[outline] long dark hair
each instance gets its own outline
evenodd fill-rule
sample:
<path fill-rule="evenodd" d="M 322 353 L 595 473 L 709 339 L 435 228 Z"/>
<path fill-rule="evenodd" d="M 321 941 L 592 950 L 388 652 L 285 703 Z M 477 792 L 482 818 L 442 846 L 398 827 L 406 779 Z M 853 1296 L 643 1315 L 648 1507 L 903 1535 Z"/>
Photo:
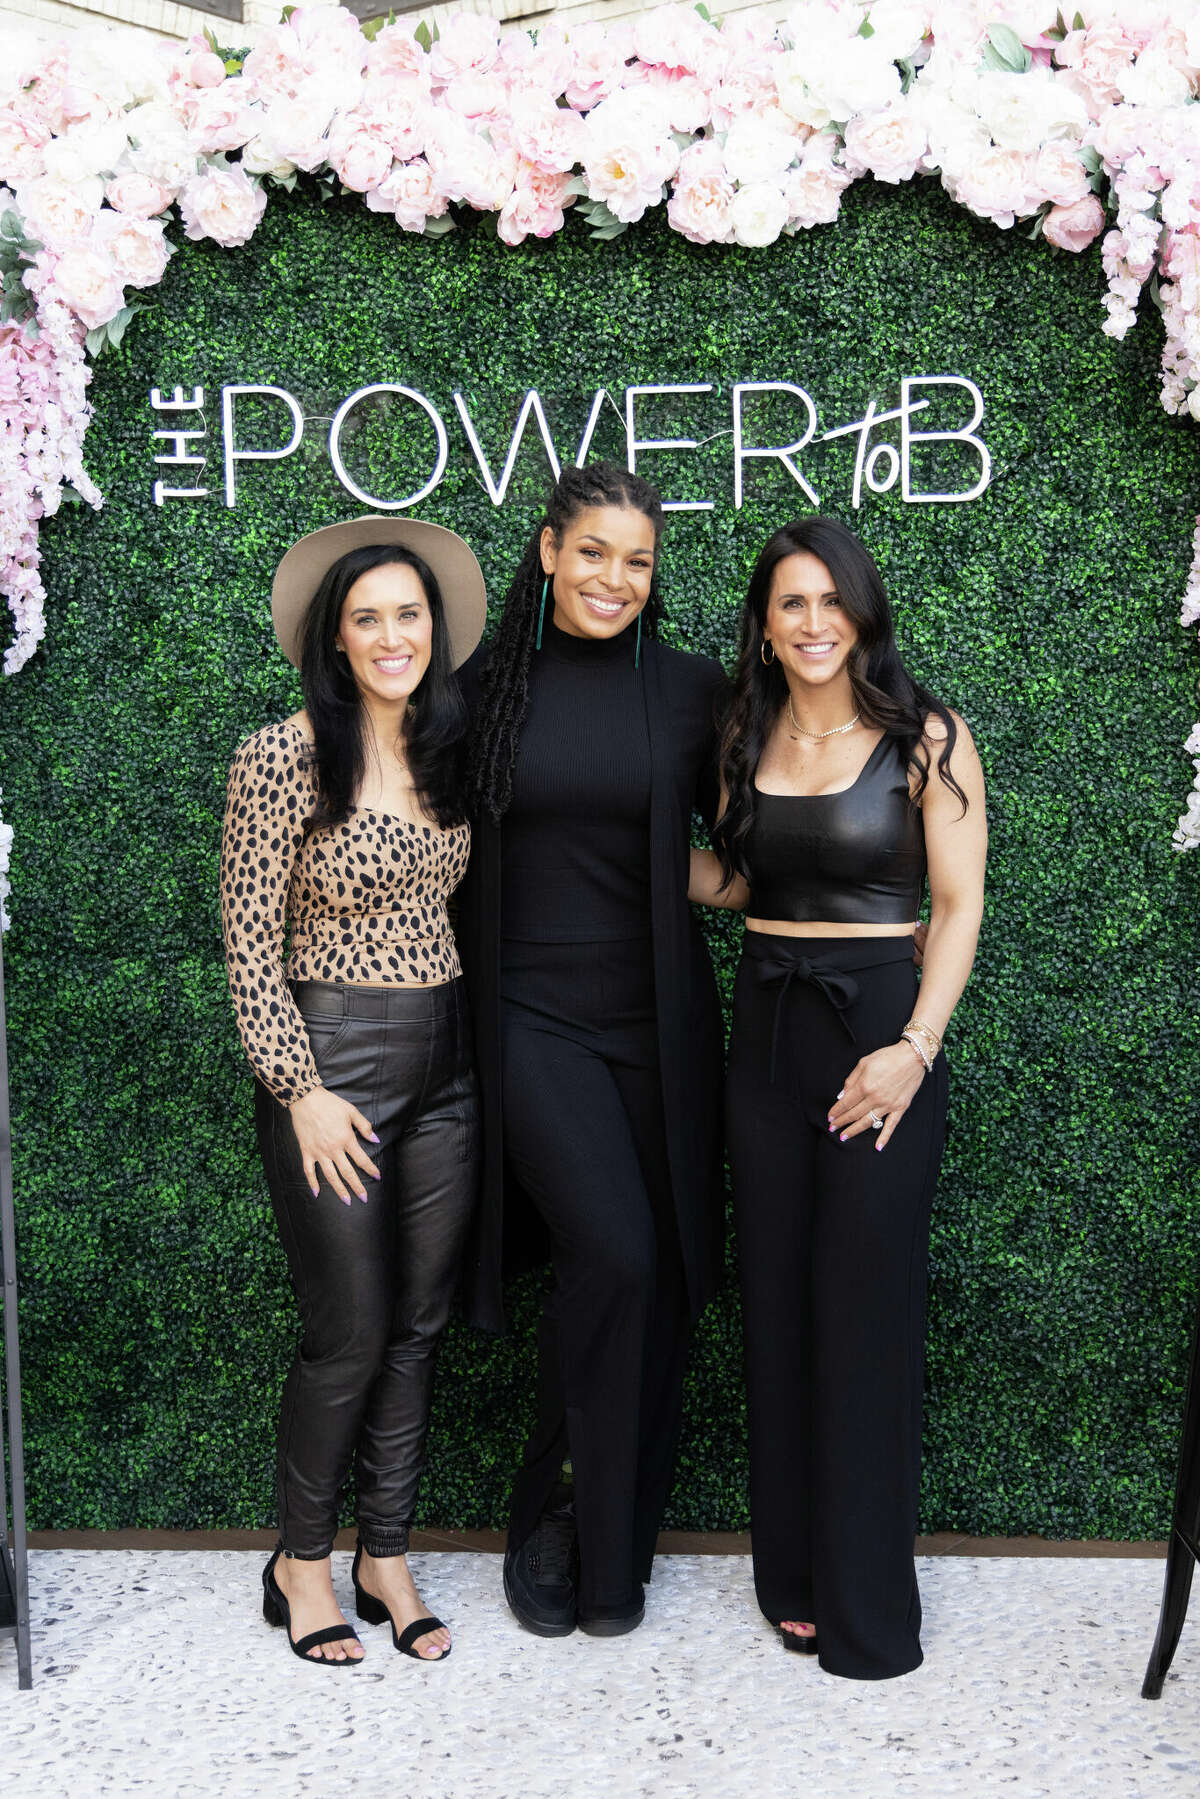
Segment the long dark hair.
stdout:
<path fill-rule="evenodd" d="M 473 720 L 468 749 L 467 798 L 470 810 L 499 822 L 510 803 L 517 750 L 528 707 L 530 670 L 545 579 L 540 550 L 542 533 L 548 526 L 558 546 L 568 525 L 582 510 L 605 506 L 628 507 L 643 514 L 653 526 L 656 551 L 663 523 L 662 498 L 651 484 L 610 461 L 597 461 L 580 468 L 565 467 L 547 500 L 545 514 L 530 538 L 505 600 L 503 611 L 481 679 L 480 699 Z M 648 601 L 641 614 L 643 632 L 656 636 L 661 608 L 657 552 Z"/>
<path fill-rule="evenodd" d="M 466 730 L 467 712 L 454 672 L 441 592 L 434 573 L 421 557 L 400 544 L 362 546 L 343 555 L 328 569 L 309 606 L 303 629 L 301 679 L 306 708 L 313 728 L 317 805 L 305 825 L 306 832 L 341 824 L 350 813 L 366 772 L 362 701 L 347 659 L 335 646 L 345 600 L 356 580 L 372 569 L 394 562 L 412 568 L 421 582 L 432 616 L 431 658 L 424 676 L 412 695 L 402 725 L 403 752 L 422 808 L 444 828 L 463 822 L 459 747 Z"/>
<path fill-rule="evenodd" d="M 943 703 L 912 679 L 899 656 L 889 601 L 877 566 L 862 541 L 836 520 L 812 515 L 789 523 L 768 539 L 755 564 L 744 604 L 734 695 L 727 714 L 721 742 L 721 775 L 727 795 L 726 810 L 712 833 L 728 884 L 734 873 L 749 877 L 745 848 L 754 813 L 753 776 L 788 690 L 780 662 L 763 663 L 764 630 L 773 574 L 780 560 L 799 552 L 808 552 L 828 566 L 844 611 L 858 634 L 847 665 L 856 705 L 864 721 L 896 739 L 907 764 L 916 774 L 914 803 L 920 800 L 931 774 L 923 739 L 927 715 L 936 715 L 947 733 L 937 761 L 937 774 L 966 810 L 967 800 L 949 765 L 957 734 L 953 718 Z"/>

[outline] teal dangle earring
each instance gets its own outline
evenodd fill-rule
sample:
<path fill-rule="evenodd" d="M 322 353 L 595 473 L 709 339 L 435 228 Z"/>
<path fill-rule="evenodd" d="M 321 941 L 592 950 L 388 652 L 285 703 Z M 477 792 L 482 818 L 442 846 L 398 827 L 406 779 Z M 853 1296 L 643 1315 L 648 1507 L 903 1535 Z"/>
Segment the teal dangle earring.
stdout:
<path fill-rule="evenodd" d="M 637 627 L 635 643 L 635 652 L 634 665 L 636 671 L 640 666 L 640 655 L 642 631 L 642 616 L 640 611 L 637 618 Z"/>
<path fill-rule="evenodd" d="M 550 583 L 550 579 L 547 575 L 544 580 L 538 619 L 535 648 L 540 651 L 542 643 L 544 619 L 547 597 Z"/>

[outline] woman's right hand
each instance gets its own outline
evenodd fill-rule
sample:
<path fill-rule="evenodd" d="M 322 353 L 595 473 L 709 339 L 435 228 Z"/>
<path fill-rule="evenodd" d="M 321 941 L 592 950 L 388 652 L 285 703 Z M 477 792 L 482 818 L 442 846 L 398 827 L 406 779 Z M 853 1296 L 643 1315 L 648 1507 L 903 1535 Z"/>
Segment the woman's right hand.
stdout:
<path fill-rule="evenodd" d="M 379 1141 L 370 1123 L 358 1109 L 325 1087 L 319 1085 L 291 1105 L 290 1114 L 302 1156 L 304 1171 L 314 1196 L 319 1194 L 318 1178 L 321 1174 L 346 1205 L 351 1204 L 350 1189 L 365 1203 L 367 1197 L 360 1169 L 378 1181 L 380 1173 L 357 1139 L 356 1132 L 375 1144 Z"/>

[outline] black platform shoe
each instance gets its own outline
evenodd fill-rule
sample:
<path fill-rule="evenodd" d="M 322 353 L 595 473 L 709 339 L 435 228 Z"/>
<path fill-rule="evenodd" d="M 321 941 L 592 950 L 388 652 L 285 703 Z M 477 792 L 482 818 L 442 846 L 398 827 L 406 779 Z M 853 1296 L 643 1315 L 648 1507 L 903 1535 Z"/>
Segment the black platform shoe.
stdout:
<path fill-rule="evenodd" d="M 505 1598 L 522 1627 L 541 1637 L 560 1637 L 573 1633 L 577 1619 L 576 1586 L 578 1566 L 577 1532 L 572 1488 L 560 1482 L 553 1491 L 530 1536 L 522 1545 L 506 1549 L 503 1572 Z"/>

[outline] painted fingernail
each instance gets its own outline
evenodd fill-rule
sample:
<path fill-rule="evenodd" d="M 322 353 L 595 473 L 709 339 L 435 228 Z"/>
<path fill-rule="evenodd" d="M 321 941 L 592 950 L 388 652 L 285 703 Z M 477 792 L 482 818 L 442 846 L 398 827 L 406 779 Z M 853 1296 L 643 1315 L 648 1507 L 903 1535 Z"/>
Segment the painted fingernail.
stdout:
<path fill-rule="evenodd" d="M 829 1130 L 832 1135 L 836 1131 L 836 1127 L 831 1121 L 829 1125 Z"/>
<path fill-rule="evenodd" d="M 848 1133 L 844 1132 L 840 1134 L 839 1141 L 846 1142 Z"/>
<path fill-rule="evenodd" d="M 881 1151 L 885 1146 L 881 1143 L 878 1142 L 874 1145 L 877 1152 Z"/>
<path fill-rule="evenodd" d="M 838 1093 L 836 1097 L 840 1100 L 844 1095 L 844 1089 L 838 1091 Z"/>
<path fill-rule="evenodd" d="M 341 1202 L 348 1207 L 351 1205 L 351 1201 L 348 1195 Z"/>
<path fill-rule="evenodd" d="M 367 1194 L 365 1190 L 359 1192 L 358 1197 L 365 1203 L 367 1200 Z"/>
<path fill-rule="evenodd" d="M 313 1185 L 310 1189 L 314 1197 L 319 1197 L 319 1187 Z"/>
<path fill-rule="evenodd" d="M 372 1131 L 370 1134 L 369 1140 L 374 1143 L 378 1144 L 381 1141 L 377 1134 Z"/>
<path fill-rule="evenodd" d="M 381 1173 L 375 1170 L 372 1177 L 377 1180 L 377 1181 L 381 1179 Z"/>

